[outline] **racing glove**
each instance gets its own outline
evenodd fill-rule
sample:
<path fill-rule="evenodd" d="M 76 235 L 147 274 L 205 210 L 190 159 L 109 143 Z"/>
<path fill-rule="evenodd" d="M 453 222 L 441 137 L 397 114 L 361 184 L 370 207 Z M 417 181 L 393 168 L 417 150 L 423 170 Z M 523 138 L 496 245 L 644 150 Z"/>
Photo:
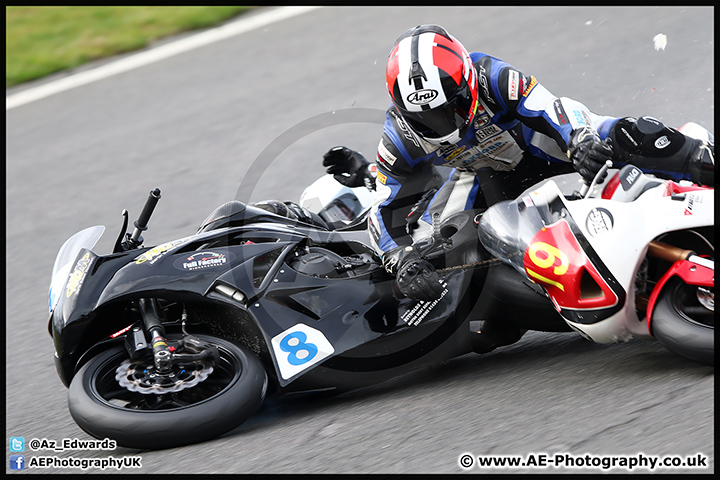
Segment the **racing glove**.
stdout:
<path fill-rule="evenodd" d="M 584 127 L 573 130 L 568 146 L 568 157 L 572 160 L 574 168 L 583 178 L 589 185 L 599 170 L 608 159 L 612 160 L 613 150 L 610 144 L 601 140 L 598 134 L 591 127 Z M 603 181 L 605 177 L 599 179 L 599 183 Z"/>
<path fill-rule="evenodd" d="M 397 287 L 403 295 L 414 300 L 431 301 L 439 299 L 442 295 L 444 288 L 434 267 L 426 260 L 421 258 L 413 246 L 401 246 L 386 252 L 383 256 L 383 266 L 389 273 L 395 274 Z"/>
<path fill-rule="evenodd" d="M 323 166 L 328 167 L 326 172 L 333 175 L 338 182 L 349 187 L 357 187 L 364 186 L 370 190 L 375 190 L 375 178 L 370 172 L 369 168 L 370 164 L 360 153 L 343 146 L 337 146 L 325 153 L 323 157 Z"/>

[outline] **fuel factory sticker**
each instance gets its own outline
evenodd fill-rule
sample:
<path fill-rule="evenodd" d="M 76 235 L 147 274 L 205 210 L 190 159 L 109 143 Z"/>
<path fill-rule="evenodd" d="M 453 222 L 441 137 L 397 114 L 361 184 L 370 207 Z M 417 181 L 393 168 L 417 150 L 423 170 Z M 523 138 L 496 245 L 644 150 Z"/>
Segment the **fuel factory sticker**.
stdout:
<path fill-rule="evenodd" d="M 204 252 L 197 252 L 188 256 L 183 256 L 175 261 L 174 265 L 177 269 L 185 271 L 193 271 L 226 265 L 235 259 L 235 255 L 231 252 L 222 253 L 210 251 L 206 251 Z"/>

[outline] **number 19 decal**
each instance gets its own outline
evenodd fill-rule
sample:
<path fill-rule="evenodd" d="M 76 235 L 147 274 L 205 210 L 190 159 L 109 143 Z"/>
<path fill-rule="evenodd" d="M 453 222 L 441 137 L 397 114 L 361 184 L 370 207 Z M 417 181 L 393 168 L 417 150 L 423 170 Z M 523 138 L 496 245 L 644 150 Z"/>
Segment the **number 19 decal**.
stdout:
<path fill-rule="evenodd" d="M 272 338 L 271 342 L 281 377 L 286 380 L 309 368 L 334 353 L 334 348 L 320 331 L 301 323 L 296 325 Z"/>
<path fill-rule="evenodd" d="M 532 277 L 544 283 L 555 286 L 561 290 L 565 290 L 564 286 L 558 279 L 568 271 L 569 261 L 567 255 L 556 247 L 547 243 L 538 241 L 528 245 L 527 254 L 532 263 L 538 268 L 548 273 L 544 275 L 526 266 L 526 271 Z M 547 277 L 555 277 L 555 280 Z"/>

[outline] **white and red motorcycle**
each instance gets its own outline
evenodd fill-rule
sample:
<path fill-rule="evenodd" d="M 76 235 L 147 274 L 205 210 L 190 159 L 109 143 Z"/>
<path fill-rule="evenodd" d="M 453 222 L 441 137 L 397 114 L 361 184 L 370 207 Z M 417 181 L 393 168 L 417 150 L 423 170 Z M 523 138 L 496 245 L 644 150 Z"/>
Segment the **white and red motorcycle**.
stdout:
<path fill-rule="evenodd" d="M 705 365 L 714 365 L 714 189 L 682 181 L 663 180 L 644 173 L 631 164 L 617 170 L 608 170 L 609 181 L 598 185 L 602 170 L 591 185 L 578 195 L 563 195 L 558 178 L 550 179 L 531 188 L 515 200 L 498 203 L 487 210 L 478 221 L 481 244 L 493 255 L 509 264 L 532 281 L 542 286 L 567 324 L 586 338 L 599 343 L 623 342 L 631 338 L 656 339 L 670 351 Z M 680 128 L 685 134 L 712 141 L 712 134 L 695 124 L 687 124 Z"/>

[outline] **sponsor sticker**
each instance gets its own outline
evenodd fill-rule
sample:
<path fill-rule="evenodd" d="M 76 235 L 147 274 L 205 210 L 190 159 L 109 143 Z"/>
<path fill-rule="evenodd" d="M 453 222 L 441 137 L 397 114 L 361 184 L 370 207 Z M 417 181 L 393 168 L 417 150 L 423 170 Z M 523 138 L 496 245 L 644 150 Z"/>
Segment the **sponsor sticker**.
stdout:
<path fill-rule="evenodd" d="M 490 123 L 491 120 L 489 115 L 485 113 L 481 113 L 475 116 L 477 117 L 474 120 L 474 127 L 476 130 L 482 128 L 486 126 Z"/>
<path fill-rule="evenodd" d="M 420 301 L 401 315 L 401 319 L 409 326 L 417 326 L 443 298 L 448 293 L 447 284 L 445 281 L 441 281 L 443 288 L 440 298 L 430 302 Z"/>
<path fill-rule="evenodd" d="M 523 97 L 527 97 L 532 90 L 537 84 L 537 82 L 534 76 L 531 76 L 531 79 L 529 84 L 525 90 L 522 95 Z"/>
<path fill-rule="evenodd" d="M 455 149 L 451 154 L 447 156 L 447 161 L 449 161 L 456 157 L 465 150 L 466 146 L 462 146 L 462 147 Z"/>
<path fill-rule="evenodd" d="M 196 252 L 191 255 L 181 257 L 174 262 L 174 265 L 177 269 L 185 271 L 193 271 L 211 268 L 225 265 L 235 259 L 235 255 L 231 252 L 222 253 L 210 251 L 205 251 L 203 252 Z"/>
<path fill-rule="evenodd" d="M 578 126 L 583 126 L 588 124 L 588 122 L 586 122 L 585 118 L 580 110 L 573 110 L 573 113 Z"/>
<path fill-rule="evenodd" d="M 518 100 L 519 82 L 519 72 L 514 70 L 510 70 L 508 78 L 508 98 L 511 100 Z"/>
<path fill-rule="evenodd" d="M 90 254 L 88 251 L 77 263 L 73 271 L 69 276 L 66 288 L 66 296 L 68 298 L 78 291 L 84 280 L 91 262 Z"/>
<path fill-rule="evenodd" d="M 393 165 L 397 159 L 387 148 L 381 139 L 378 146 L 378 154 L 381 159 L 388 164 Z"/>
<path fill-rule="evenodd" d="M 559 98 L 553 102 L 553 106 L 559 123 L 561 124 L 565 124 L 569 123 L 566 113 Z"/>
<path fill-rule="evenodd" d="M 620 179 L 622 187 L 624 191 L 628 191 L 632 186 L 637 179 L 642 173 L 640 169 L 633 167 L 627 173 L 624 177 Z"/>
<path fill-rule="evenodd" d="M 294 326 L 273 337 L 271 343 L 280 373 L 283 379 L 287 380 L 321 361 L 334 353 L 334 348 L 321 331 L 299 322 Z"/>
<path fill-rule="evenodd" d="M 490 125 L 490 126 L 476 131 L 475 133 L 476 141 L 481 142 L 491 136 L 501 133 L 503 129 L 501 129 L 495 125 Z"/>
<path fill-rule="evenodd" d="M 694 208 L 697 204 L 702 203 L 703 198 L 699 195 L 693 194 L 692 193 L 687 196 L 687 205 L 685 206 L 684 215 L 693 215 Z"/>
<path fill-rule="evenodd" d="M 490 146 L 495 143 L 496 144 L 498 140 L 496 139 L 489 139 L 484 142 L 479 144 L 478 147 L 480 149 L 484 149 Z"/>
<path fill-rule="evenodd" d="M 387 176 L 382 173 L 383 172 L 378 171 L 377 174 L 377 181 L 384 185 L 386 184 L 387 180 Z"/>
<path fill-rule="evenodd" d="M 614 221 L 613 217 L 609 211 L 603 208 L 595 208 L 589 212 L 586 221 L 586 227 L 591 236 L 595 236 L 612 230 Z"/>
<path fill-rule="evenodd" d="M 581 112 L 586 124 L 588 125 L 592 125 L 592 122 L 587 112 L 583 110 L 582 112 Z"/>
<path fill-rule="evenodd" d="M 135 263 L 138 264 L 146 263 L 151 264 L 155 263 L 160 256 L 174 247 L 183 243 L 186 239 L 182 239 L 162 244 L 157 246 L 147 251 L 135 258 Z"/>

